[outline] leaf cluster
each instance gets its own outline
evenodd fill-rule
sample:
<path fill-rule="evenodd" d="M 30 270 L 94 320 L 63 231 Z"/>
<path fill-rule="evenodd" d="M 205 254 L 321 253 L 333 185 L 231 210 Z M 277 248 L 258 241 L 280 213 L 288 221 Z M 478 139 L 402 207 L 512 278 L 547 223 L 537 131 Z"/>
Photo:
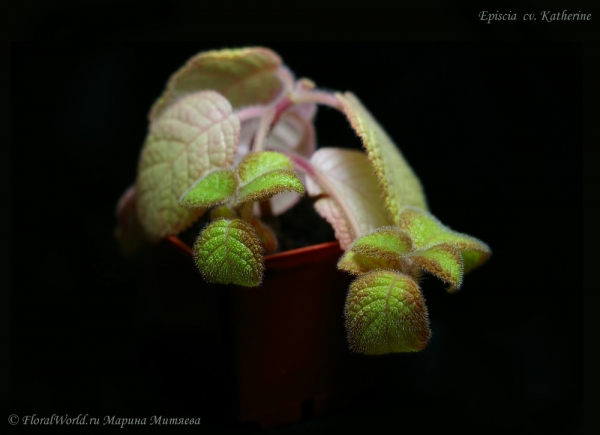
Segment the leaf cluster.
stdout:
<path fill-rule="evenodd" d="M 264 270 L 263 255 L 277 250 L 277 241 L 272 231 L 253 212 L 259 202 L 276 216 L 291 208 L 305 192 L 315 199 L 315 210 L 333 227 L 336 237 L 345 253 L 338 263 L 338 268 L 356 276 L 347 297 L 345 315 L 349 345 L 354 351 L 372 354 L 418 351 L 425 347 L 431 335 L 427 310 L 418 282 L 423 273 L 432 274 L 447 283 L 449 293 L 460 289 L 465 274 L 484 263 L 492 252 L 483 241 L 450 229 L 429 213 L 423 186 L 396 144 L 356 95 L 350 92 L 328 92 L 317 89 L 315 83 L 305 78 L 296 79 L 277 54 L 263 46 L 203 52 L 193 57 L 169 79 L 166 89 L 152 107 L 149 116 L 149 131 L 141 153 L 136 180 L 119 201 L 118 212 L 120 227 L 116 233 L 125 251 L 132 252 L 146 241 L 155 242 L 169 235 L 176 235 L 194 223 L 210 208 L 212 221 L 200 234 L 193 248 L 195 262 L 207 282 L 255 287 L 261 283 Z M 344 116 L 361 141 L 365 152 L 330 147 L 317 149 L 313 120 L 318 104 L 333 107 Z"/>
<path fill-rule="evenodd" d="M 268 227 L 258 219 L 251 216 L 251 208 L 254 202 L 265 201 L 277 194 L 286 191 L 293 191 L 299 194 L 304 194 L 303 184 L 293 170 L 293 166 L 289 158 L 277 152 L 264 151 L 247 154 L 235 169 L 219 169 L 209 172 L 190 187 L 181 197 L 179 203 L 185 207 L 205 209 L 210 207 L 221 206 L 213 210 L 211 217 L 216 220 L 204 229 L 193 247 L 195 261 L 200 271 L 207 282 L 223 284 L 233 284 L 254 287 L 261 283 L 264 269 L 262 253 L 276 250 L 276 239 Z"/>
<path fill-rule="evenodd" d="M 430 273 L 448 284 L 448 292 L 454 292 L 460 288 L 464 273 L 472 270 L 485 262 L 491 254 L 489 247 L 481 241 L 470 236 L 450 230 L 432 215 L 421 209 L 407 206 L 399 215 L 399 227 L 382 227 L 356 239 L 338 263 L 338 268 L 359 277 L 351 285 L 345 308 L 346 326 L 350 347 L 357 352 L 373 354 L 423 350 L 429 339 L 430 333 L 427 310 L 417 282 L 423 272 Z"/>

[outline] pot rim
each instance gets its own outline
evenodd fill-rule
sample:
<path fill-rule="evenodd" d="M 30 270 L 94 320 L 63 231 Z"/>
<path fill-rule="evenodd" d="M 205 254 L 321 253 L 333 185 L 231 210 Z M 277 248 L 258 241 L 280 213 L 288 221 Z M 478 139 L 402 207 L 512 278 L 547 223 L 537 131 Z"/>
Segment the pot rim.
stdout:
<path fill-rule="evenodd" d="M 316 261 L 324 255 L 336 255 L 341 256 L 345 252 L 341 249 L 338 241 L 327 242 L 272 254 L 270 254 L 264 257 L 265 267 L 269 269 L 278 269 L 291 260 L 297 263 L 300 257 L 310 261 Z M 193 253 L 192 248 L 185 243 L 177 236 L 169 235 L 164 239 L 170 244 L 176 248 L 187 257 L 193 257 Z"/>

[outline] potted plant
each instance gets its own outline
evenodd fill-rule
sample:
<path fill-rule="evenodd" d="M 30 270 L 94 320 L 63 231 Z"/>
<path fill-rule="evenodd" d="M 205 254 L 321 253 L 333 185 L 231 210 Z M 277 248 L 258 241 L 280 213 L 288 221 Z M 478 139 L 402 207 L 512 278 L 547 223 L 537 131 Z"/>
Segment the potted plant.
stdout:
<path fill-rule="evenodd" d="M 433 274 L 447 283 L 450 293 L 460 288 L 464 274 L 485 262 L 492 253 L 486 243 L 450 229 L 429 213 L 421 183 L 389 136 L 354 94 L 323 91 L 307 78 L 296 79 L 275 52 L 259 47 L 199 53 L 171 77 L 162 96 L 154 103 L 149 116 L 149 132 L 141 153 L 136 181 L 118 202 L 119 228 L 116 232 L 124 251 L 132 252 L 146 241 L 178 248 L 190 262 L 172 262 L 172 251 L 159 259 L 165 299 L 179 294 L 180 307 L 191 308 L 188 316 L 206 331 L 204 344 L 229 357 L 222 379 L 236 379 L 222 400 L 233 398 L 233 416 L 245 420 L 255 420 L 266 426 L 300 418 L 302 409 L 313 407 L 318 414 L 367 380 L 373 359 L 360 356 L 423 350 L 430 338 L 427 309 L 418 284 L 422 273 Z M 310 197 L 318 214 L 332 226 L 337 241 L 289 251 L 278 249 L 277 217 L 294 207 L 303 195 Z M 361 140 L 366 153 L 342 148 L 317 148 L 313 120 L 319 103 L 340 110 Z M 187 244 L 183 235 L 200 222 L 202 228 L 194 242 Z M 174 321 L 184 318 L 180 309 Z"/>

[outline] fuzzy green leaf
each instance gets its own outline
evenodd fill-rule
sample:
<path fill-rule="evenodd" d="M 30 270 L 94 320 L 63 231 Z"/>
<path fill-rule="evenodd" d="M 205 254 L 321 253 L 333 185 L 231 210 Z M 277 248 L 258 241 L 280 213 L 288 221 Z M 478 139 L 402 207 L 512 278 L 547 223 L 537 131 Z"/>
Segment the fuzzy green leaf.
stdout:
<path fill-rule="evenodd" d="M 136 185 L 136 196 L 138 216 L 145 231 L 152 240 L 158 240 L 167 235 L 174 235 L 185 229 L 198 219 L 203 213 L 203 209 L 188 209 L 179 205 L 179 198 L 189 187 L 205 174 L 214 169 L 231 167 L 239 138 L 240 124 L 228 101 L 216 92 L 207 91 L 190 95 L 179 100 L 165 110 L 161 117 L 152 124 L 141 154 Z"/>
<path fill-rule="evenodd" d="M 349 249 L 341 258 L 337 266 L 338 269 L 349 273 L 356 276 L 360 276 L 373 270 L 380 269 L 399 270 L 401 267 L 401 259 L 397 258 L 371 258 L 357 253 Z"/>
<path fill-rule="evenodd" d="M 150 119 L 153 123 L 167 108 L 183 96 L 203 90 L 213 90 L 218 92 L 228 100 L 234 109 L 245 106 L 257 104 L 266 104 L 275 99 L 284 89 L 283 85 L 278 76 L 278 71 L 281 67 L 281 58 L 274 52 L 266 48 L 258 47 L 218 50 L 199 53 L 193 57 L 180 69 L 172 75 L 163 94 L 153 105 L 150 115 Z"/>
<path fill-rule="evenodd" d="M 195 261 L 206 282 L 225 284 L 233 284 L 251 287 L 258 286 L 261 282 L 264 269 L 263 258 L 263 245 L 252 226 L 240 219 L 229 220 L 225 219 L 220 219 L 213 222 L 206 227 L 197 240 L 193 248 Z"/>
<path fill-rule="evenodd" d="M 288 157 L 278 152 L 273 152 L 266 151 L 262 152 L 253 152 L 246 155 L 238 166 L 237 171 L 241 184 L 246 184 L 266 173 L 278 170 L 284 170 L 286 171 L 293 170 L 293 164 Z"/>
<path fill-rule="evenodd" d="M 267 173 L 255 179 L 249 183 L 239 187 L 237 194 L 235 206 L 245 202 L 253 201 L 260 202 L 268 199 L 279 193 L 286 191 L 293 191 L 303 195 L 304 188 L 298 176 L 292 171 L 287 171 L 280 170 Z"/>
<path fill-rule="evenodd" d="M 427 249 L 414 251 L 406 255 L 406 259 L 419 268 L 434 275 L 449 284 L 448 291 L 453 292 L 459 289 L 462 283 L 463 273 L 463 261 L 460 252 L 448 244 L 440 244 Z"/>
<path fill-rule="evenodd" d="M 342 258 L 338 264 L 338 268 L 355 275 L 361 275 L 375 269 L 386 269 L 399 271 L 416 276 L 420 276 L 420 269 L 413 267 L 411 262 L 405 259 L 404 254 L 411 252 L 412 244 L 410 238 L 406 232 L 396 227 L 382 227 L 356 239 L 350 248 Z"/>
<path fill-rule="evenodd" d="M 460 251 L 464 264 L 464 272 L 467 273 L 485 262 L 491 256 L 491 250 L 487 244 L 471 236 L 454 231 L 444 225 L 436 218 L 426 211 L 415 208 L 407 208 L 401 212 L 401 221 L 400 225 L 411 237 L 415 249 L 427 249 L 434 246 L 442 244 L 447 244 Z"/>
<path fill-rule="evenodd" d="M 400 258 L 402 255 L 411 251 L 412 245 L 411 239 L 407 233 L 399 228 L 393 227 L 381 227 L 357 239 L 352 245 L 351 250 L 359 254 L 372 258 L 378 258 L 391 260 Z"/>
<path fill-rule="evenodd" d="M 351 285 L 345 308 L 346 327 L 350 349 L 356 352 L 368 354 L 383 354 L 395 352 L 412 352 L 422 350 L 426 345 L 430 337 L 430 332 L 426 306 L 417 283 L 409 276 L 386 270 L 376 270 L 358 278 Z"/>
<path fill-rule="evenodd" d="M 323 186 L 319 184 L 319 180 L 307 176 L 307 191 L 311 196 L 328 195 L 316 201 L 314 206 L 318 213 L 330 223 L 334 229 L 336 237 L 344 251 L 348 249 L 356 237 L 383 226 L 390 226 L 392 222 L 385 208 L 381 197 L 382 193 L 372 168 L 365 154 L 359 151 L 335 148 L 321 148 L 314 153 L 310 160 L 311 163 L 325 181 L 330 192 L 326 192 Z"/>
<path fill-rule="evenodd" d="M 395 225 L 399 224 L 400 211 L 407 206 L 413 206 L 427 210 L 427 205 L 422 186 L 418 178 L 403 156 L 396 145 L 377 121 L 354 94 L 347 92 L 343 94 L 337 93 L 336 97 L 341 101 L 343 109 L 352 127 L 361 139 L 370 161 L 376 173 L 385 198 L 385 205 L 391 216 Z"/>
<path fill-rule="evenodd" d="M 234 171 L 229 169 L 219 169 L 209 173 L 199 180 L 183 194 L 180 200 L 180 204 L 185 207 L 192 208 L 196 207 L 207 208 L 224 203 L 228 198 L 234 194 L 237 186 L 237 181 Z"/>
<path fill-rule="evenodd" d="M 303 195 L 304 187 L 301 181 L 293 170 L 293 165 L 289 158 L 278 152 L 265 152 L 251 153 L 246 156 L 238 166 L 237 171 L 239 179 L 239 183 L 235 198 L 234 205 L 238 205 L 245 202 L 254 201 L 258 202 L 266 200 L 279 193 L 286 191 L 293 191 Z"/>

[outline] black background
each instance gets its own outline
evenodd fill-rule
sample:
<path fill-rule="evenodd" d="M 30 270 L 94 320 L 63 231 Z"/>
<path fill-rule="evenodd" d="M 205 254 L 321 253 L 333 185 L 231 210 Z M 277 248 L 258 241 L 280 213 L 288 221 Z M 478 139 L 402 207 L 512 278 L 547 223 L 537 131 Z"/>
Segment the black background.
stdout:
<path fill-rule="evenodd" d="M 137 159 L 146 134 L 148 110 L 171 74 L 196 52 L 214 48 L 261 45 L 275 49 L 297 76 L 308 76 L 324 89 L 352 90 L 388 131 L 423 182 L 432 213 L 450 227 L 486 241 L 494 251 L 489 263 L 467 276 L 460 292 L 451 296 L 431 277 L 423 285 L 433 332 L 429 346 L 419 354 L 383 356 L 390 381 L 381 387 L 379 395 L 338 414 L 279 428 L 273 432 L 348 429 L 421 433 L 453 432 L 540 433 L 581 433 L 582 415 L 582 135 L 582 44 L 546 42 L 423 43 L 285 43 L 246 39 L 235 43 L 109 43 L 13 44 L 11 62 L 11 210 L 11 243 L 12 377 L 10 411 L 20 415 L 76 414 L 133 416 L 160 414 L 208 419 L 197 433 L 223 428 L 200 410 L 194 415 L 183 414 L 174 401 L 162 394 L 155 374 L 142 359 L 140 349 L 153 340 L 155 308 L 148 304 L 139 262 L 122 258 L 113 237 L 116 200 L 135 177 Z M 322 107 L 317 117 L 318 145 L 357 147 L 359 143 L 340 114 Z"/>

